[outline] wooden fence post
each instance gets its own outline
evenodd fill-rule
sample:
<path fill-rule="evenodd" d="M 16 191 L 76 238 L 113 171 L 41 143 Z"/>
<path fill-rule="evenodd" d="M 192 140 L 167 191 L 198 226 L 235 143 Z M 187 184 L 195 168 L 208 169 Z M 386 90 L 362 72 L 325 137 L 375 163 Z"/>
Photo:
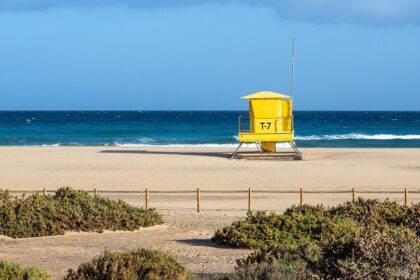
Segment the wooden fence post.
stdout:
<path fill-rule="evenodd" d="M 197 207 L 197 212 L 200 212 L 200 198 L 201 200 L 200 190 L 198 187 L 196 191 Z"/>
<path fill-rule="evenodd" d="M 148 210 L 149 208 L 149 191 L 147 187 L 145 190 L 145 209 Z"/>
<path fill-rule="evenodd" d="M 46 196 L 47 195 L 46 188 L 43 188 L 43 196 Z"/>
<path fill-rule="evenodd" d="M 251 195 L 251 188 L 249 188 L 248 191 L 248 213 L 251 212 L 251 198 L 252 200 Z"/>
<path fill-rule="evenodd" d="M 94 197 L 97 198 L 98 196 L 98 192 L 97 188 L 94 188 Z"/>
<path fill-rule="evenodd" d="M 404 189 L 404 205 L 407 206 L 408 204 L 408 193 L 407 189 Z"/>
<path fill-rule="evenodd" d="M 303 188 L 301 188 L 300 191 L 300 205 L 302 205 L 303 204 L 304 194 Z"/>
<path fill-rule="evenodd" d="M 356 200 L 356 193 L 354 187 L 352 190 L 352 202 L 354 203 Z"/>

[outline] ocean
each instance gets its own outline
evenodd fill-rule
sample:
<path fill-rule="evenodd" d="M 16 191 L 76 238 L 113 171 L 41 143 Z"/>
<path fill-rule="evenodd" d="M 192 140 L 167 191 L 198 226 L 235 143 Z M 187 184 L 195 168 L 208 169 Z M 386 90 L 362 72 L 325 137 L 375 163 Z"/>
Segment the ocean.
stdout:
<path fill-rule="evenodd" d="M 233 146 L 237 145 L 238 115 L 246 116 L 248 112 L 234 111 L 15 111 L 1 111 L 0 116 L 0 146 L 97 146 L 200 146 L 204 147 Z M 385 147 L 389 148 L 404 147 L 420 147 L 420 112 L 392 112 L 360 111 L 356 112 L 332 111 L 295 111 L 295 139 L 298 147 Z"/>

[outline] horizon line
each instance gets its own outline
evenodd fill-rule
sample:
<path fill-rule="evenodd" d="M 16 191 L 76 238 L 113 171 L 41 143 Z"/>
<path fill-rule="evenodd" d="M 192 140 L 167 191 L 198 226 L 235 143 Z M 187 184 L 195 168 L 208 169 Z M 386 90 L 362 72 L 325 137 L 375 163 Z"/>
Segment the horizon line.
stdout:
<path fill-rule="evenodd" d="M 207 109 L 203 110 L 197 109 L 149 109 L 145 110 L 137 109 L 72 109 L 60 110 L 52 109 L 30 110 L 7 110 L 9 109 L 3 110 L 0 109 L 0 112 L 247 112 L 247 109 L 237 110 L 231 110 L 219 109 L 213 110 Z M 363 109 L 345 110 L 315 109 L 307 109 L 303 110 L 293 110 L 293 112 L 420 112 L 420 109 L 416 110 L 361 110 Z"/>

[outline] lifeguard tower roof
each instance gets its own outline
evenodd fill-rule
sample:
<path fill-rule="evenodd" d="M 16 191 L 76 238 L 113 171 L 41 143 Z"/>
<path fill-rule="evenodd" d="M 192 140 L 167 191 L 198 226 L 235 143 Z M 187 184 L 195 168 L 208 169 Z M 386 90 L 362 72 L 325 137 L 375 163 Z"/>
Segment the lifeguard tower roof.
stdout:
<path fill-rule="evenodd" d="M 273 92 L 269 91 L 260 91 L 246 96 L 240 97 L 243 99 L 277 99 L 286 100 L 290 100 L 291 98 L 290 96 Z"/>

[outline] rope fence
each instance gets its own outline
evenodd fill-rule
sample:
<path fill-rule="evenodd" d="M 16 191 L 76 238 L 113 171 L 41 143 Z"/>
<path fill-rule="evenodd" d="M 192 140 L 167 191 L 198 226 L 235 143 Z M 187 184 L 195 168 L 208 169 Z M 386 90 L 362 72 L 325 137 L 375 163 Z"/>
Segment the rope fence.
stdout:
<path fill-rule="evenodd" d="M 195 194 L 196 198 L 196 211 L 201 212 L 201 206 L 202 194 L 247 194 L 247 208 L 248 212 L 252 211 L 253 194 L 299 194 L 299 203 L 300 205 L 304 204 L 304 200 L 305 194 L 351 194 L 351 201 L 355 203 L 357 194 L 399 194 L 403 196 L 404 205 L 408 206 L 409 200 L 409 194 L 420 194 L 420 190 L 407 190 L 407 189 L 391 191 L 365 191 L 361 190 L 356 191 L 356 189 L 337 191 L 315 191 L 311 190 L 305 191 L 302 187 L 298 190 L 253 190 L 249 187 L 248 190 L 202 190 L 198 188 L 195 190 L 150 190 L 146 187 L 145 190 L 99 190 L 97 187 L 92 190 L 84 190 L 89 193 L 92 193 L 94 197 L 98 197 L 99 193 L 104 194 L 144 194 L 144 205 L 146 209 L 150 209 L 150 198 L 151 194 Z M 9 193 L 41 193 L 45 196 L 57 192 L 54 190 L 44 188 L 41 190 L 9 190 Z"/>

